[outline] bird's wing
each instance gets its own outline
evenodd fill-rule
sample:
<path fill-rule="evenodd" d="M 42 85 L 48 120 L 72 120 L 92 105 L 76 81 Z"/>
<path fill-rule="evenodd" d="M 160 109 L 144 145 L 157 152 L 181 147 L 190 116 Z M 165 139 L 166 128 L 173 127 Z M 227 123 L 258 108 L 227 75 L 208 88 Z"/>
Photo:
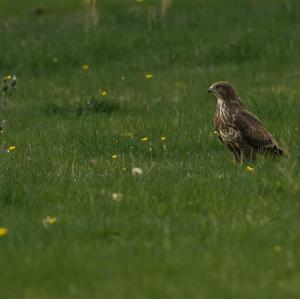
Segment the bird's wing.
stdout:
<path fill-rule="evenodd" d="M 248 111 L 244 110 L 240 110 L 234 117 L 234 122 L 235 126 L 239 129 L 245 139 L 253 146 L 259 148 L 265 148 L 274 146 L 278 146 L 276 142 L 272 135 L 264 128 L 260 120 L 254 115 Z"/>

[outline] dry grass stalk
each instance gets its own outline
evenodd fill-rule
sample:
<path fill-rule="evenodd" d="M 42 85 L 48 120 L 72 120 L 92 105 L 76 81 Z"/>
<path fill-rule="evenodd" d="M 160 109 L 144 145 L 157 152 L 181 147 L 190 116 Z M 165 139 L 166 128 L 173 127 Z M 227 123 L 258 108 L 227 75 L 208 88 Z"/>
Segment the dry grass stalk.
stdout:
<path fill-rule="evenodd" d="M 149 30 L 152 30 L 155 23 L 156 23 L 157 19 L 157 14 L 155 8 L 155 6 L 154 5 L 151 5 L 147 6 L 147 21 Z"/>
<path fill-rule="evenodd" d="M 170 8 L 172 4 L 172 0 L 161 0 L 161 17 L 165 17 L 167 12 Z"/>
<path fill-rule="evenodd" d="M 96 0 L 85 0 L 85 3 L 88 10 L 88 26 L 95 26 L 98 24 L 99 16 L 98 18 L 97 7 Z"/>

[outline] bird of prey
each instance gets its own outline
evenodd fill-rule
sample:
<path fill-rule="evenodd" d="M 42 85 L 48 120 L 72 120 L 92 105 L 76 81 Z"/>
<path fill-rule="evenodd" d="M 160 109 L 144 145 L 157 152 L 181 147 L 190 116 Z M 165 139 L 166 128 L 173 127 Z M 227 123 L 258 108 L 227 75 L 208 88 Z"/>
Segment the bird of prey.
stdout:
<path fill-rule="evenodd" d="M 263 126 L 262 122 L 253 114 L 247 110 L 231 84 L 225 81 L 213 83 L 208 90 L 209 93 L 213 93 L 217 99 L 217 107 L 214 120 L 216 133 L 220 139 L 229 149 L 234 155 L 236 161 L 240 163 L 255 160 L 256 154 L 259 153 L 264 155 L 268 154 L 272 156 L 284 156 L 285 154 L 284 150 L 280 148 L 274 138 Z"/>

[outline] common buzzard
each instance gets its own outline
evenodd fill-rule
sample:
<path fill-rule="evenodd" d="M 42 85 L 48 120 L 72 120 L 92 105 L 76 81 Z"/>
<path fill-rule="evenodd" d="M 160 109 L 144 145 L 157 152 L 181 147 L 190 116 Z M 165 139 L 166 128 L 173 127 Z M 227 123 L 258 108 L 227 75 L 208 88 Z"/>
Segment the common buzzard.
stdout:
<path fill-rule="evenodd" d="M 247 161 L 251 161 L 255 159 L 257 153 L 264 154 L 269 154 L 273 156 L 284 156 L 285 152 L 278 145 L 274 138 L 263 126 L 262 122 L 253 114 L 247 110 L 236 93 L 233 87 L 229 82 L 222 81 L 214 83 L 209 89 L 208 92 L 214 94 L 217 99 L 217 107 L 214 120 L 215 126 L 215 130 L 220 139 L 230 150 L 234 155 L 236 161 L 241 163 Z"/>

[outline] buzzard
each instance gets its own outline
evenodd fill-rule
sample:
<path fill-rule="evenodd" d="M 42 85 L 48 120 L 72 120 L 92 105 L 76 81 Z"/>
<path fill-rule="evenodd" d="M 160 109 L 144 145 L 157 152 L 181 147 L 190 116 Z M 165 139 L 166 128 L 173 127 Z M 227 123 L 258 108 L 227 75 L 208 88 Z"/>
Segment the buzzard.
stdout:
<path fill-rule="evenodd" d="M 233 87 L 229 82 L 222 81 L 214 83 L 209 89 L 208 92 L 214 94 L 217 99 L 217 107 L 214 120 L 216 133 L 220 139 L 230 150 L 234 155 L 236 161 L 241 163 L 247 161 L 254 161 L 257 153 L 264 154 L 268 154 L 274 156 L 284 156 L 285 152 L 278 145 L 274 138 L 263 126 L 262 122 L 253 114 L 247 110 L 239 97 L 236 93 Z"/>

